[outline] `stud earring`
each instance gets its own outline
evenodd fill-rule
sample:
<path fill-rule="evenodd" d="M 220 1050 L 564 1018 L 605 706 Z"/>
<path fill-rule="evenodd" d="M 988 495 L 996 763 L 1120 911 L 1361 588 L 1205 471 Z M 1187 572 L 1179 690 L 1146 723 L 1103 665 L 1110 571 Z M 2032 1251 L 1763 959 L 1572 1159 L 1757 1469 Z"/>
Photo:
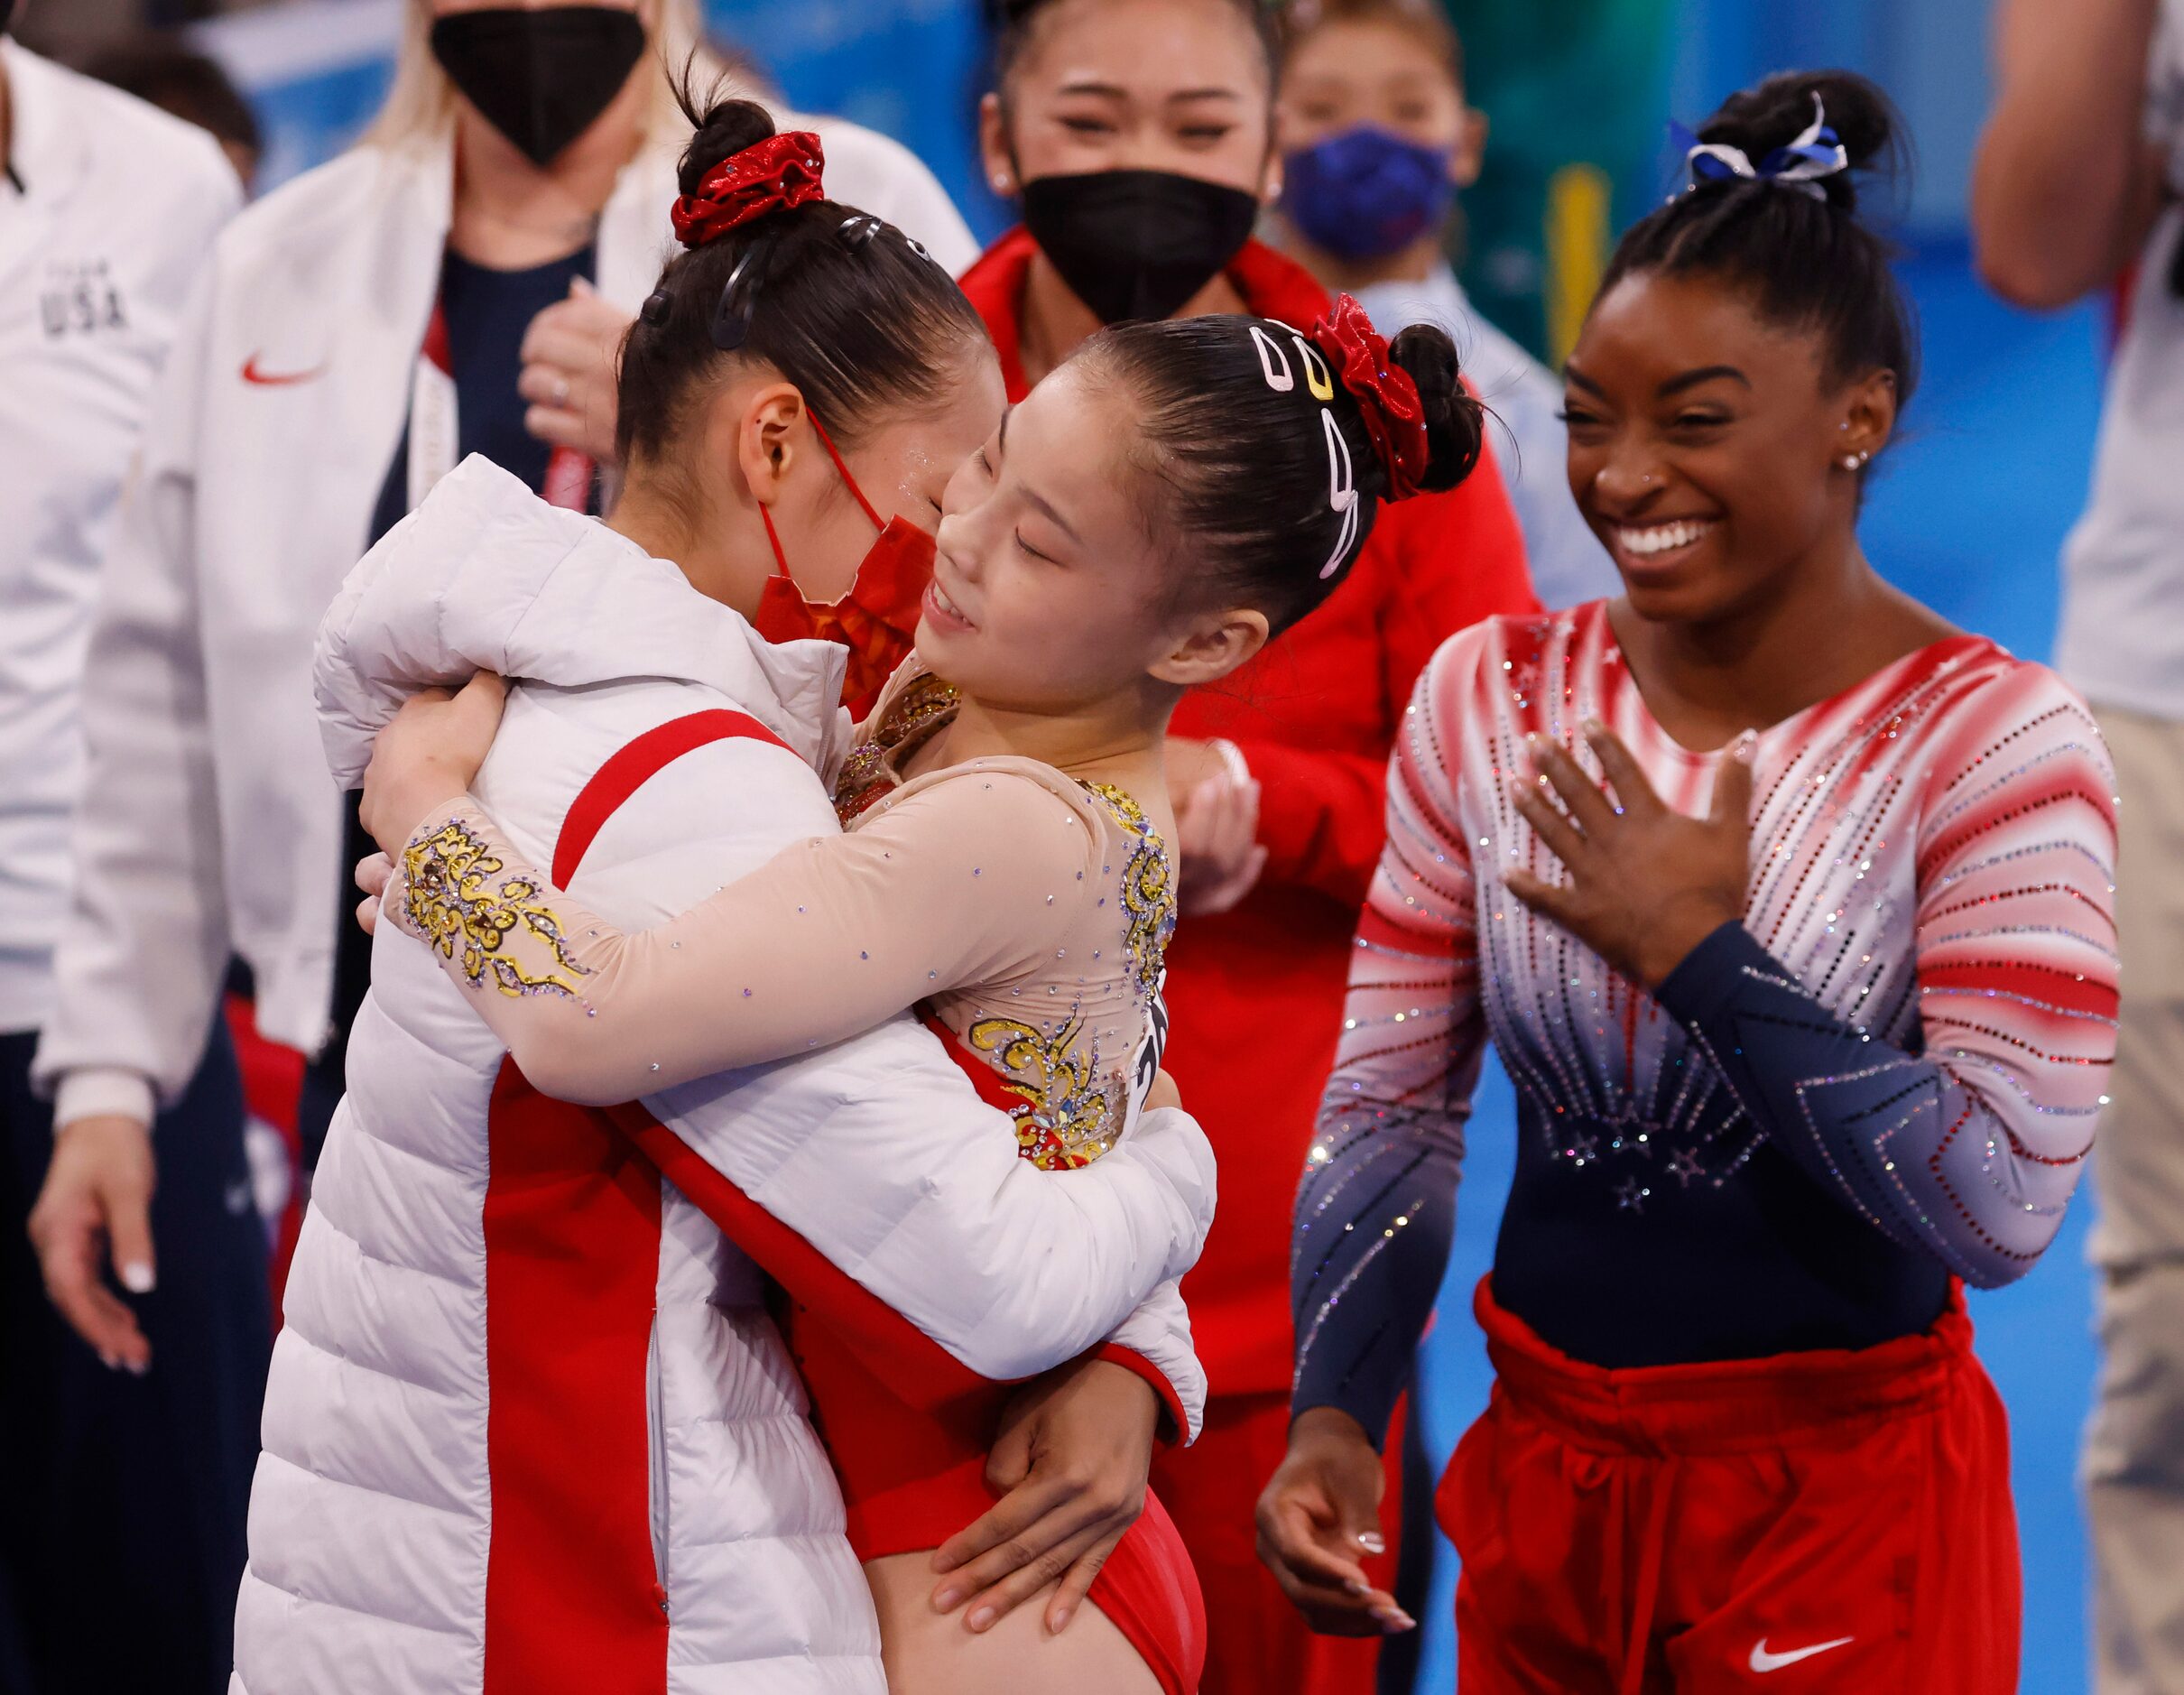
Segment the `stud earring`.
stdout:
<path fill-rule="evenodd" d="M 1009 191 L 1009 179 L 1005 172 L 995 172 L 991 179 L 992 187 L 996 193 L 1004 194 Z"/>
<path fill-rule="evenodd" d="M 1871 457 L 1870 451 L 1862 451 L 1855 454 L 1845 456 L 1839 462 L 1846 470 L 1855 471 L 1861 469 L 1867 463 Z"/>

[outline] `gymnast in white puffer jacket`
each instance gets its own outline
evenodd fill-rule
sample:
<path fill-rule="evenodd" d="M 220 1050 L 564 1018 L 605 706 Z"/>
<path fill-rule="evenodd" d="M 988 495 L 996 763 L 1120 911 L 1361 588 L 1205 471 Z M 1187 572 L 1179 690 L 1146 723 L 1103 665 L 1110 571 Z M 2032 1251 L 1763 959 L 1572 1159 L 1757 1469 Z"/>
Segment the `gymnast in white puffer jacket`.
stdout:
<path fill-rule="evenodd" d="M 777 1695 L 884 1690 L 873 1607 L 844 1535 L 841 1499 L 752 1264 L 722 1231 L 764 1228 L 794 1244 L 814 1272 L 795 1294 L 902 1349 L 907 1327 L 948 1374 L 1023 1379 L 1113 1339 L 1193 1423 L 1204 1393 L 1174 1282 L 1197 1256 L 1214 1205 L 1211 1152 L 1182 1114 L 1154 1111 L 1092 1168 L 1050 1174 L 1018 1158 L 1014 1127 L 909 1018 L 800 1057 L 675 1088 L 626 1114 L 565 1105 L 534 1092 L 422 942 L 386 924 L 294 1269 L 271 1382 L 238 1621 L 236 1688 L 252 1695 L 685 1690 Z M 826 783 L 842 751 L 843 646 L 765 643 L 726 602 L 756 603 L 767 533 L 802 591 L 855 603 L 904 557 L 949 472 L 998 418 L 1001 387 L 990 347 L 951 282 L 897 233 L 818 199 L 816 181 L 733 251 L 700 249 L 671 264 L 645 320 L 739 349 L 670 380 L 633 349 L 625 369 L 625 494 L 612 527 L 552 508 L 481 459 L 459 467 L 355 572 L 322 628 L 317 684 L 336 778 L 352 785 L 403 696 L 486 668 L 519 680 L 475 791 L 515 844 L 613 923 L 639 930 L 681 912 L 790 843 L 836 829 Z M 482 861 L 458 889 L 449 942 L 495 973 L 497 935 L 538 915 Z M 867 660 L 889 640 L 885 608 L 844 621 Z M 840 496 L 850 471 L 872 515 Z"/>

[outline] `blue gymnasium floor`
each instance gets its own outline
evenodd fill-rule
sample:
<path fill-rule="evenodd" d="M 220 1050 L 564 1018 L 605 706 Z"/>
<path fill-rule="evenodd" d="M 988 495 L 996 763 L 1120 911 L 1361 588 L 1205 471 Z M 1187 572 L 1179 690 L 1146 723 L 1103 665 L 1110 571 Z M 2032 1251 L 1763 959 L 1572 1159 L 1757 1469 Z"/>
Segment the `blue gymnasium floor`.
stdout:
<path fill-rule="evenodd" d="M 1962 247 L 1921 252 L 1903 267 L 1922 319 L 1927 370 L 1899 442 L 1870 497 L 1863 534 L 1868 556 L 1893 580 L 1962 625 L 1991 635 L 2024 657 L 2048 658 L 2054 627 L 2059 548 L 2084 498 L 2097 416 L 2105 329 L 2101 312 L 2087 305 L 2048 320 L 2007 309 L 1978 287 Z M 2087 1688 L 2087 1554 L 2074 1467 L 2096 1369 L 2090 1277 L 2084 1253 L 2091 1196 L 2083 1187 L 2058 1240 L 2041 1264 L 2013 1288 L 1971 1297 L 1980 1353 L 2009 1406 L 2025 1587 L 2023 1690 L 2027 1695 L 2071 1695 Z M 1424 1436 L 1438 1468 L 1485 1401 L 1488 1375 L 1468 1296 L 1487 1264 L 1513 1158 L 1514 1098 L 1498 1067 L 1491 1067 L 1477 1098 L 1458 1210 L 1458 1239 L 1434 1330 L 1425 1346 Z M 1440 1542 L 1417 1690 L 1442 1692 L 1453 1688 L 1453 1552 Z"/>

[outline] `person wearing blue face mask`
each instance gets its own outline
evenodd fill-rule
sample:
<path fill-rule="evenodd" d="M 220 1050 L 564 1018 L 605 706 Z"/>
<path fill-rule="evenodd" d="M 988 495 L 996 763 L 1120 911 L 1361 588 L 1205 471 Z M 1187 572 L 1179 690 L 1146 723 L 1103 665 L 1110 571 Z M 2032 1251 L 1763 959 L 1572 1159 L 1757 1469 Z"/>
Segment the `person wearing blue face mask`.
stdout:
<path fill-rule="evenodd" d="M 1307 0 L 1293 11 L 1278 92 L 1284 183 L 1273 222 L 1276 243 L 1328 287 L 1355 293 L 1384 335 L 1413 322 L 1437 323 L 1455 338 L 1483 398 L 1500 420 L 1496 446 L 1539 594 L 1550 607 L 1570 605 L 1616 591 L 1613 563 L 1583 522 L 1566 486 L 1561 383 L 1526 350 L 1475 312 L 1443 251 L 1459 193 L 1478 177 L 1488 127 L 1486 116 L 1466 103 L 1460 42 L 1433 0 Z"/>

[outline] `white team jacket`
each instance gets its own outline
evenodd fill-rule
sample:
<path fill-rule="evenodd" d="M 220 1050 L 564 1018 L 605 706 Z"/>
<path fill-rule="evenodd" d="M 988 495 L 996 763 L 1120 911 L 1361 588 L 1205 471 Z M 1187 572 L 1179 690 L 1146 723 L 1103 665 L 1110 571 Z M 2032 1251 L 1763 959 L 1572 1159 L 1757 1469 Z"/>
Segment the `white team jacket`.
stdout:
<path fill-rule="evenodd" d="M 171 1102 L 194 1070 L 232 948 L 254 968 L 259 1026 L 272 1039 L 314 1051 L 328 1035 L 336 924 L 345 914 L 339 796 L 328 779 L 310 700 L 310 653 L 320 616 L 365 546 L 373 508 L 404 424 L 415 361 L 433 302 L 450 216 L 452 155 L 447 139 L 409 152 L 362 146 L 282 187 L 235 218 L 215 245 L 154 399 L 140 465 L 106 563 L 82 703 L 88 768 L 73 829 L 75 888 L 55 960 L 58 1001 L 33 1070 L 42 1089 L 68 1078 L 57 1107 L 61 1123 L 99 1109 L 151 1117 L 152 1090 Z M 836 120 L 794 118 L 822 134 L 830 194 L 893 219 L 943 258 L 969 245 L 960 219 L 924 166 L 894 142 Z M 598 225 L 597 287 L 634 312 L 671 251 L 674 148 L 654 147 L 625 168 Z"/>
<path fill-rule="evenodd" d="M 0 79 L 6 83 L 10 166 L 23 187 L 0 183 L 0 1032 L 35 1030 L 50 1013 L 51 951 L 69 901 L 69 815 L 80 778 L 79 693 L 98 573 L 129 462 L 142 434 L 151 394 L 195 278 L 217 232 L 241 204 L 236 176 L 208 135 L 117 90 L 41 59 L 0 34 Z"/>
<path fill-rule="evenodd" d="M 723 1236 L 723 1221 L 794 1289 L 856 1334 L 914 1326 L 925 1353 L 894 1381 L 939 1403 L 970 1372 L 1002 1379 L 1035 1374 L 1114 1335 L 1164 1374 L 1193 1425 L 1205 1394 L 1173 1282 L 1198 1255 L 1214 1202 L 1211 1149 L 1188 1117 L 1156 1112 L 1115 1152 L 1082 1172 L 1040 1173 L 937 1042 L 906 1017 L 850 1042 L 680 1088 L 618 1116 L 535 1097 L 420 941 L 385 924 L 374 943 L 372 988 L 348 1047 L 348 1093 L 336 1116 L 291 1276 L 268 1394 L 237 1626 L 237 1695 L 426 1695 L 884 1692 L 870 1601 L 842 1533 L 842 1504 L 749 1260 Z M 837 828 L 815 766 L 838 750 L 840 651 L 817 643 L 769 648 L 741 620 L 601 524 L 551 507 L 474 457 L 371 553 L 328 616 L 317 667 L 327 741 L 338 777 L 354 782 L 376 729 L 410 690 L 487 664 L 521 678 L 476 790 L 515 839 L 622 924 L 657 922 L 794 841 Z"/>

